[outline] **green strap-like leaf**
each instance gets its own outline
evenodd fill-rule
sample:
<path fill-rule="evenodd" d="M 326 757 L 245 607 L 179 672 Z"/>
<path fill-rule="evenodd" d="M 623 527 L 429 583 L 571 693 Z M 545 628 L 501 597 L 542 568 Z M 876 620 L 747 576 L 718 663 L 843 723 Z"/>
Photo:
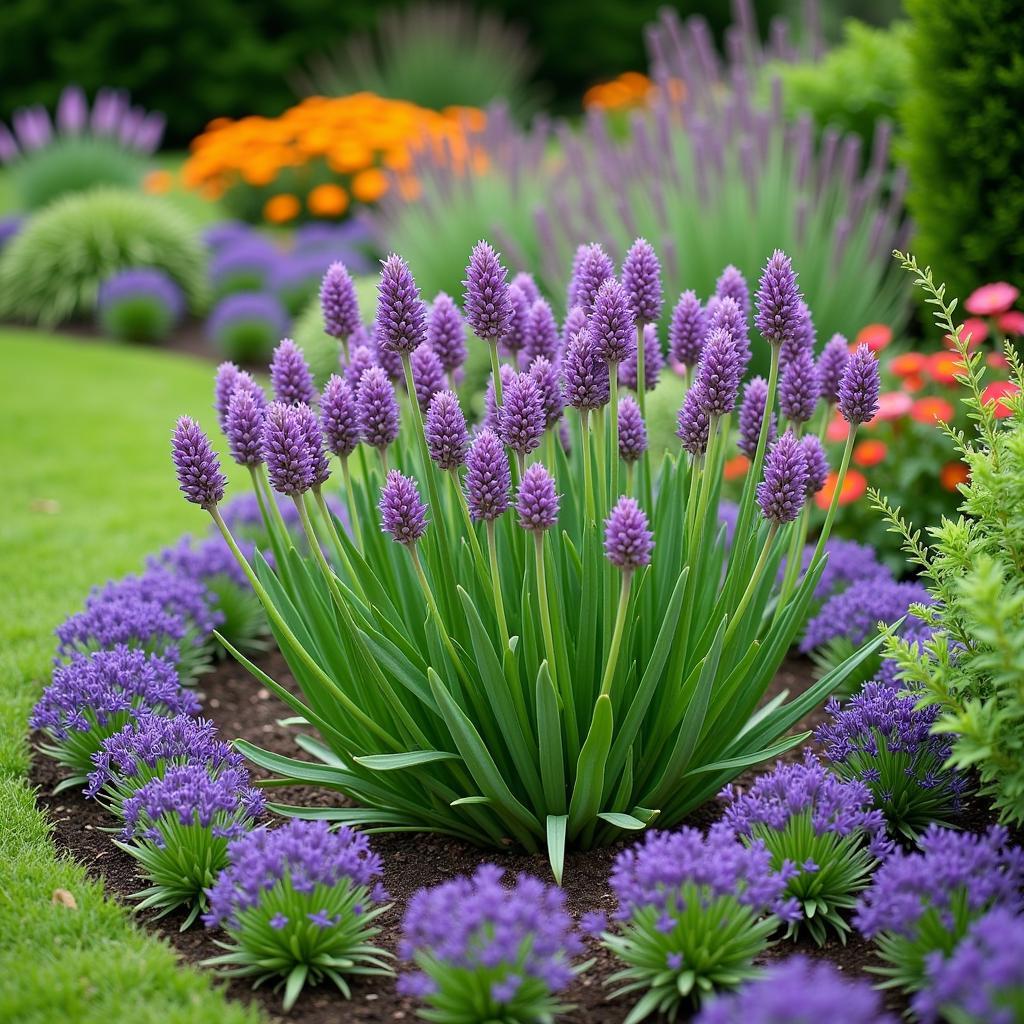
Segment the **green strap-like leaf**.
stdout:
<path fill-rule="evenodd" d="M 548 814 L 546 821 L 546 836 L 549 861 L 556 884 L 561 885 L 564 867 L 564 859 L 567 835 L 567 828 L 568 816 L 564 814 L 554 815 Z"/>
<path fill-rule="evenodd" d="M 565 813 L 566 793 L 566 782 L 559 705 L 545 660 L 541 665 L 536 682 L 536 707 L 540 772 L 546 804 L 549 812 L 560 815 Z"/>
<path fill-rule="evenodd" d="M 352 758 L 356 763 L 375 771 L 391 771 L 405 769 L 439 761 L 452 760 L 458 760 L 459 755 L 447 752 L 432 750 L 420 750 L 401 753 L 391 754 L 369 755 Z"/>
<path fill-rule="evenodd" d="M 611 700 L 607 694 L 602 694 L 597 697 L 590 727 L 579 756 L 576 778 L 569 807 L 569 837 L 574 840 L 586 825 L 592 824 L 600 810 L 604 787 L 605 769 L 613 733 L 613 716 Z"/>

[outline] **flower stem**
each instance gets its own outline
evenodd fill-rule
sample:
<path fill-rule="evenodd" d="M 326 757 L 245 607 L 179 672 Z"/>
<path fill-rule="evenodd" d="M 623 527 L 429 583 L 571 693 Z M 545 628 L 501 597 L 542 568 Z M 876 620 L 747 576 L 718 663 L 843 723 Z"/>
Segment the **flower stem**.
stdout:
<path fill-rule="evenodd" d="M 509 648 L 509 635 L 502 595 L 497 556 L 494 520 L 487 520 L 486 525 L 487 538 L 493 600 L 502 640 L 502 658 Z"/>
<path fill-rule="evenodd" d="M 619 453 L 618 430 L 618 364 L 610 361 L 608 365 L 610 388 L 609 423 L 609 435 L 608 448 L 610 488 L 609 501 L 609 507 L 616 501 L 618 494 L 618 473 Z"/>
<path fill-rule="evenodd" d="M 857 430 L 856 425 L 852 425 L 846 441 L 829 509 L 822 527 L 812 560 L 811 565 L 815 564 L 821 556 L 832 526 L 838 506 L 843 485 L 848 470 Z"/>
<path fill-rule="evenodd" d="M 467 688 L 472 685 L 461 659 L 451 640 L 449 633 L 437 606 L 435 598 L 427 580 L 415 545 L 406 545 L 408 550 L 429 610 L 434 620 L 440 636 L 461 680 Z"/>
<path fill-rule="evenodd" d="M 600 691 L 601 696 L 609 694 L 618 659 L 629 601 L 632 576 L 632 570 L 624 570 L 622 576 L 620 594 L 617 612 Z"/>
<path fill-rule="evenodd" d="M 581 443 L 584 474 L 585 508 L 588 521 L 595 522 L 596 518 L 590 447 L 589 420 L 589 409 L 580 409 L 581 429 Z"/>
<path fill-rule="evenodd" d="M 558 668 L 556 661 L 546 582 L 546 573 L 544 557 L 544 532 L 535 532 L 535 558 L 538 592 L 538 598 L 541 624 L 549 670 L 557 692 Z"/>
<path fill-rule="evenodd" d="M 342 456 L 340 460 L 346 495 L 346 505 L 357 548 L 362 552 L 363 548 L 361 530 L 358 513 L 355 502 L 355 497 L 352 485 L 350 469 L 348 462 L 348 456 Z"/>
<path fill-rule="evenodd" d="M 757 563 L 754 568 L 747 586 L 736 608 L 725 635 L 723 648 L 728 648 L 730 641 L 750 602 L 763 574 L 774 540 L 779 528 L 778 523 L 772 522 Z"/>

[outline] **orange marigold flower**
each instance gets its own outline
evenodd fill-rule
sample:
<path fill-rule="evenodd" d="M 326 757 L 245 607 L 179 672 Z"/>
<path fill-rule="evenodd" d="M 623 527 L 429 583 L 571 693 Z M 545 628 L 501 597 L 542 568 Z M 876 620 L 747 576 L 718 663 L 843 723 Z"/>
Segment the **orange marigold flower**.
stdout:
<path fill-rule="evenodd" d="M 911 410 L 911 417 L 919 423 L 930 424 L 940 421 L 949 421 L 955 412 L 952 404 L 945 399 L 940 397 L 928 396 L 915 401 Z"/>
<path fill-rule="evenodd" d="M 372 168 L 359 172 L 353 179 L 351 183 L 352 194 L 359 202 L 370 203 L 377 201 L 387 192 L 389 185 L 389 180 L 386 173 L 377 168 Z"/>
<path fill-rule="evenodd" d="M 286 223 L 296 218 L 301 210 L 300 202 L 296 196 L 286 193 L 282 193 L 273 196 L 265 202 L 263 209 L 263 216 L 269 222 L 275 224 Z"/>
<path fill-rule="evenodd" d="M 740 479 L 746 476 L 750 466 L 750 461 L 745 455 L 737 455 L 725 461 L 723 469 L 725 480 L 730 481 Z"/>
<path fill-rule="evenodd" d="M 143 190 L 149 194 L 158 195 L 167 193 L 172 189 L 174 182 L 174 176 L 171 171 L 163 169 L 158 169 L 149 172 L 143 179 Z"/>
<path fill-rule="evenodd" d="M 1016 395 L 1019 390 L 1017 383 L 1009 381 L 997 381 L 988 385 L 982 393 L 982 402 L 987 405 L 990 401 L 995 403 L 994 413 L 997 418 L 1004 418 L 1012 414 L 1012 410 L 1006 400 Z"/>
<path fill-rule="evenodd" d="M 938 352 L 931 356 L 929 362 L 929 372 L 934 381 L 944 384 L 956 384 L 956 375 L 963 372 L 964 368 L 962 361 L 958 353 L 952 352 Z"/>
<path fill-rule="evenodd" d="M 849 469 L 845 477 L 838 501 L 838 505 L 848 505 L 863 496 L 867 488 L 867 481 L 864 475 L 857 470 Z M 830 507 L 838 479 L 838 474 L 834 470 L 829 472 L 825 485 L 815 496 L 815 502 L 819 508 L 826 510 Z"/>
<path fill-rule="evenodd" d="M 969 479 L 969 470 L 962 462 L 956 461 L 947 462 L 941 469 L 939 474 L 940 486 L 949 491 L 956 491 L 958 485 L 967 483 Z"/>
<path fill-rule="evenodd" d="M 877 352 L 887 347 L 892 340 L 893 334 L 892 330 L 888 325 L 880 323 L 866 325 L 858 333 L 854 342 L 854 347 L 864 344 L 873 352 Z"/>
<path fill-rule="evenodd" d="M 998 317 L 997 324 L 999 330 L 1006 335 L 1013 336 L 1019 336 L 1024 335 L 1024 312 L 1016 310 L 1011 310 Z"/>
<path fill-rule="evenodd" d="M 991 316 L 1003 313 L 1010 309 L 1019 296 L 1019 289 L 1006 282 L 994 282 L 982 286 L 972 292 L 963 305 L 967 311 L 978 316 Z"/>
<path fill-rule="evenodd" d="M 889 368 L 892 373 L 901 377 L 906 377 L 920 374 L 925 370 L 928 364 L 928 358 L 925 354 L 918 352 L 909 352 L 894 356 L 889 363 Z"/>
<path fill-rule="evenodd" d="M 334 217 L 341 216 L 348 208 L 350 200 L 348 194 L 343 187 L 335 184 L 326 183 L 314 187 L 309 193 L 306 199 L 307 208 L 314 216 L 323 217 Z"/>
<path fill-rule="evenodd" d="M 865 468 L 869 468 L 883 462 L 888 452 L 887 444 L 878 439 L 865 439 L 856 444 L 852 453 L 852 458 L 855 463 Z"/>

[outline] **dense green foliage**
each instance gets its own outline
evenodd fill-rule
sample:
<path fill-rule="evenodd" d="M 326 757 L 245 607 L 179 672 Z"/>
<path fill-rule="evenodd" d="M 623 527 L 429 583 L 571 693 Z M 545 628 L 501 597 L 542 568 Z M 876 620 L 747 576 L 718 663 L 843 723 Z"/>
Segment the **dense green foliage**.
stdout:
<path fill-rule="evenodd" d="M 911 18 L 911 89 L 902 114 L 911 184 L 909 203 L 917 227 L 916 250 L 955 294 L 965 295 L 979 285 L 992 280 L 1020 280 L 1024 272 L 1024 136 L 1019 127 L 1024 105 L 1024 22 L 1017 0 L 907 0 L 906 9 Z"/>

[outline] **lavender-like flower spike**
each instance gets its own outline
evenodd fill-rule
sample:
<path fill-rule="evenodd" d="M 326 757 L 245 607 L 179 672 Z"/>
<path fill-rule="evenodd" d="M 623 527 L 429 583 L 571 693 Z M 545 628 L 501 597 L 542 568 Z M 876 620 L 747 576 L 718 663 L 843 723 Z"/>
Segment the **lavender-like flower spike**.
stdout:
<path fill-rule="evenodd" d="M 499 433 L 499 414 L 494 385 L 493 374 L 488 377 L 487 385 L 485 389 L 484 405 L 485 413 L 482 425 Z M 509 386 L 512 380 L 516 375 L 516 371 L 508 362 L 500 365 L 499 372 L 503 391 Z"/>
<path fill-rule="evenodd" d="M 808 471 L 805 453 L 792 431 L 787 431 L 774 442 L 764 462 L 764 480 L 757 485 L 756 496 L 765 518 L 777 525 L 796 520 L 805 503 L 808 480 Z"/>
<path fill-rule="evenodd" d="M 644 371 L 646 390 L 652 390 L 657 387 L 664 361 L 655 323 L 644 324 L 642 336 L 644 347 Z M 638 391 L 637 375 L 638 371 L 637 349 L 635 344 L 630 354 L 619 366 L 619 380 L 622 385 Z"/>
<path fill-rule="evenodd" d="M 688 391 L 678 415 L 676 436 L 680 439 L 682 446 L 692 457 L 697 458 L 705 453 L 709 438 L 710 420 L 702 387 L 698 380 Z"/>
<path fill-rule="evenodd" d="M 587 330 L 588 326 L 588 317 L 586 311 L 581 305 L 570 306 L 562 327 L 561 340 L 561 346 L 563 350 L 567 350 L 572 339 L 578 334 Z"/>
<path fill-rule="evenodd" d="M 559 500 L 553 479 L 547 469 L 540 463 L 535 463 L 527 468 L 520 485 L 516 509 L 518 514 L 520 526 L 524 529 L 538 533 L 548 530 L 557 523 L 559 508 Z"/>
<path fill-rule="evenodd" d="M 386 373 L 382 368 L 375 366 L 364 371 L 356 392 L 360 431 L 362 440 L 373 447 L 384 449 L 394 442 L 399 433 L 399 410 L 394 389 Z"/>
<path fill-rule="evenodd" d="M 303 403 L 311 405 L 315 402 L 317 394 L 314 384 L 312 373 L 305 359 L 302 350 L 290 339 L 284 338 L 275 350 L 270 368 L 272 385 L 276 401 L 287 404 L 296 404 Z"/>
<path fill-rule="evenodd" d="M 259 404 L 250 389 L 237 387 L 231 395 L 225 427 L 225 433 L 232 457 L 238 465 L 251 466 L 259 465 L 263 462 L 262 447 L 263 422 L 265 414 L 265 404 Z"/>
<path fill-rule="evenodd" d="M 424 345 L 412 352 L 410 360 L 417 401 L 422 411 L 426 411 L 434 395 L 444 389 L 445 384 L 443 364 L 430 346 Z"/>
<path fill-rule="evenodd" d="M 758 375 L 746 385 L 739 413 L 737 445 L 741 453 L 751 460 L 755 458 L 762 425 L 768 389 L 766 380 Z M 776 428 L 776 417 L 773 411 L 770 419 L 767 443 L 770 445 L 775 440 Z"/>
<path fill-rule="evenodd" d="M 769 259 L 762 274 L 756 298 L 755 327 L 771 345 L 781 345 L 788 340 L 792 340 L 800 326 L 800 295 L 790 258 L 778 248 Z"/>
<path fill-rule="evenodd" d="M 528 335 L 530 310 L 532 303 L 527 293 L 519 285 L 511 285 L 508 293 L 512 312 L 508 328 L 501 340 L 502 352 L 512 357 L 517 363 L 519 352 L 526 346 Z"/>
<path fill-rule="evenodd" d="M 424 428 L 428 451 L 431 459 L 443 470 L 451 470 L 456 469 L 463 464 L 469 445 L 469 436 L 464 415 L 455 392 L 450 391 L 441 391 L 433 397 L 428 410 Z"/>
<path fill-rule="evenodd" d="M 466 356 L 465 332 L 463 319 L 454 301 L 445 292 L 439 292 L 431 305 L 427 319 L 427 341 L 440 360 L 445 372 L 451 373 L 464 363 Z"/>
<path fill-rule="evenodd" d="M 796 328 L 792 337 L 783 342 L 780 351 L 780 367 L 785 368 L 800 352 L 805 350 L 813 356 L 817 336 L 811 312 L 805 301 L 801 299 L 799 303 L 799 312 Z"/>
<path fill-rule="evenodd" d="M 328 267 L 322 282 L 320 292 L 320 301 L 324 324 L 325 333 L 338 339 L 348 339 L 361 325 L 358 303 L 354 283 L 345 265 L 340 262 L 334 262 Z"/>
<path fill-rule="evenodd" d="M 351 389 L 355 392 L 364 371 L 373 366 L 377 365 L 375 359 L 373 350 L 367 345 L 353 345 L 350 338 L 350 346 L 349 361 L 343 368 L 345 379 Z"/>
<path fill-rule="evenodd" d="M 749 289 L 745 278 L 738 268 L 730 264 L 723 271 L 716 282 L 715 294 L 718 299 L 730 298 L 735 301 L 745 323 L 749 319 L 750 307 Z"/>
<path fill-rule="evenodd" d="M 609 375 L 607 363 L 599 356 L 589 331 L 582 331 L 572 338 L 563 357 L 562 369 L 563 377 L 563 392 L 567 404 L 586 411 L 599 408 L 608 402 L 610 393 Z"/>
<path fill-rule="evenodd" d="M 698 368 L 696 382 L 706 413 L 710 416 L 728 415 L 734 409 L 744 368 L 744 361 L 736 341 L 732 334 L 722 329 L 716 329 L 709 332 Z"/>
<path fill-rule="evenodd" d="M 528 372 L 536 384 L 542 399 L 545 415 L 545 424 L 548 429 L 552 428 L 561 417 L 564 405 L 559 375 L 548 359 L 543 356 L 538 356 L 530 363 Z"/>
<path fill-rule="evenodd" d="M 321 416 L 321 427 L 326 444 L 329 450 L 343 459 L 348 457 L 358 446 L 360 439 L 359 416 L 353 391 L 347 380 L 333 373 L 324 389 L 320 402 Z"/>
<path fill-rule="evenodd" d="M 751 354 L 747 320 L 744 316 L 738 303 L 730 296 L 720 298 L 714 297 L 709 301 L 707 309 L 707 336 L 717 329 L 726 330 L 733 338 L 742 357 L 744 371 Z"/>
<path fill-rule="evenodd" d="M 503 339 L 509 328 L 512 316 L 512 309 L 507 281 L 507 272 L 501 263 L 499 256 L 488 243 L 481 241 L 474 247 L 467 270 L 467 277 L 463 282 L 465 289 L 464 309 L 466 319 L 477 336 L 483 340 L 496 344 Z"/>
<path fill-rule="evenodd" d="M 235 363 L 226 361 L 219 365 L 216 372 L 214 391 L 214 405 L 221 431 L 225 430 L 230 399 L 242 372 Z"/>
<path fill-rule="evenodd" d="M 393 469 L 388 472 L 379 505 L 383 531 L 391 534 L 396 542 L 410 546 L 416 543 L 426 532 L 426 507 L 420 497 L 415 480 Z"/>
<path fill-rule="evenodd" d="M 620 457 L 627 463 L 635 463 L 647 448 L 648 444 L 646 427 L 638 405 L 632 397 L 626 396 L 620 400 L 618 414 L 618 440 Z"/>
<path fill-rule="evenodd" d="M 412 353 L 426 340 L 426 311 L 418 288 L 405 260 L 392 253 L 383 263 L 378 289 L 378 302 L 376 318 L 377 341 L 384 350 L 395 353 Z"/>
<path fill-rule="evenodd" d="M 325 442 L 320 423 L 315 412 L 307 405 L 300 405 L 295 407 L 297 417 L 306 438 L 306 443 L 310 459 L 311 486 L 319 487 L 330 477 L 330 465 L 325 449 Z"/>
<path fill-rule="evenodd" d="M 511 480 L 508 457 L 504 448 L 496 434 L 491 429 L 484 429 L 478 433 L 470 448 L 466 458 L 467 472 L 465 480 L 466 495 L 470 513 L 474 520 L 493 521 L 502 515 L 509 507 Z"/>
<path fill-rule="evenodd" d="M 807 434 L 801 438 L 800 442 L 806 461 L 808 473 L 806 496 L 808 501 L 812 498 L 824 487 L 828 477 L 829 466 L 826 454 L 819 438 L 813 434 Z"/>
<path fill-rule="evenodd" d="M 540 356 L 553 364 L 557 361 L 560 347 L 560 339 L 557 325 L 549 303 L 542 299 L 537 299 L 530 308 L 523 357 L 526 365 L 530 366 Z"/>
<path fill-rule="evenodd" d="M 614 264 L 601 245 L 595 243 L 584 247 L 577 254 L 578 264 L 574 271 L 573 279 L 570 284 L 568 305 L 570 309 L 577 305 L 581 306 L 588 315 L 592 313 L 595 300 L 602 284 L 614 275 Z"/>
<path fill-rule="evenodd" d="M 829 403 L 834 403 L 838 402 L 840 383 L 850 356 L 847 339 L 839 333 L 833 335 L 822 351 L 817 365 L 822 398 Z"/>
<path fill-rule="evenodd" d="M 779 405 L 782 415 L 794 423 L 805 423 L 811 419 L 818 401 L 821 389 L 820 380 L 811 350 L 801 347 L 784 366 L 779 385 Z"/>
<path fill-rule="evenodd" d="M 602 283 L 594 300 L 593 311 L 590 318 L 590 335 L 599 357 L 607 362 L 622 363 L 635 349 L 635 316 L 629 304 L 629 298 L 622 284 L 613 276 Z"/>
<path fill-rule="evenodd" d="M 386 347 L 382 340 L 382 335 L 379 324 L 375 321 L 372 328 L 373 338 L 372 336 L 375 363 L 383 369 L 390 380 L 404 387 L 404 371 L 401 354 Z"/>
<path fill-rule="evenodd" d="M 510 287 L 518 287 L 524 292 L 531 306 L 541 299 L 540 291 L 532 274 L 524 271 L 516 274 L 513 278 Z"/>
<path fill-rule="evenodd" d="M 504 443 L 522 456 L 535 450 L 541 443 L 547 422 L 543 398 L 533 377 L 528 373 L 519 373 L 512 378 L 504 392 L 504 402 L 499 414 L 499 435 Z"/>
<path fill-rule="evenodd" d="M 631 247 L 623 263 L 622 270 L 622 284 L 626 291 L 630 305 L 638 322 L 645 324 L 657 323 L 661 315 L 663 300 L 660 263 L 653 247 L 644 238 L 638 238 Z"/>
<path fill-rule="evenodd" d="M 687 367 L 695 366 L 699 361 L 707 331 L 707 320 L 705 312 L 696 295 L 691 289 L 682 293 L 673 313 L 669 329 L 669 352 L 672 360 Z"/>
<path fill-rule="evenodd" d="M 172 441 L 172 455 L 180 488 L 187 500 L 207 509 L 213 508 L 224 496 L 226 480 L 220 469 L 220 461 L 208 438 L 196 421 L 184 415 L 177 422 Z"/>
<path fill-rule="evenodd" d="M 838 391 L 838 408 L 844 419 L 852 425 L 858 425 L 872 419 L 879 407 L 880 376 L 877 359 L 866 345 L 860 345 L 851 356 L 842 374 Z"/>
<path fill-rule="evenodd" d="M 623 496 L 618 501 L 605 521 L 605 555 L 612 564 L 625 571 L 631 571 L 650 563 L 653 546 L 653 534 L 648 527 L 647 517 L 634 498 Z"/>
<path fill-rule="evenodd" d="M 308 422 L 298 411 L 309 406 L 295 406 L 280 402 L 274 402 L 268 407 L 264 423 L 263 440 L 263 456 L 266 463 L 271 484 L 277 492 L 291 496 L 302 494 L 313 486 L 314 480 L 313 453 L 309 443 Z"/>

